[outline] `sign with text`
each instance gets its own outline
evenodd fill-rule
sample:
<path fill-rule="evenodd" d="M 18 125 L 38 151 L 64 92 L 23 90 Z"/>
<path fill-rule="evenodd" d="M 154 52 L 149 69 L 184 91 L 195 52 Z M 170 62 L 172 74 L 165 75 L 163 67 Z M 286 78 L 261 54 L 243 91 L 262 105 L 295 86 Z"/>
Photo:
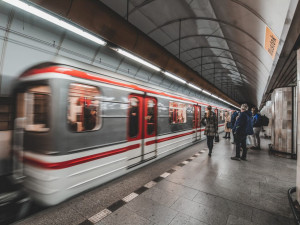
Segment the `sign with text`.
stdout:
<path fill-rule="evenodd" d="M 265 45 L 264 47 L 266 51 L 270 54 L 273 60 L 274 60 L 276 53 L 279 42 L 279 39 L 277 37 L 271 30 L 268 26 L 266 26 L 265 39 Z"/>

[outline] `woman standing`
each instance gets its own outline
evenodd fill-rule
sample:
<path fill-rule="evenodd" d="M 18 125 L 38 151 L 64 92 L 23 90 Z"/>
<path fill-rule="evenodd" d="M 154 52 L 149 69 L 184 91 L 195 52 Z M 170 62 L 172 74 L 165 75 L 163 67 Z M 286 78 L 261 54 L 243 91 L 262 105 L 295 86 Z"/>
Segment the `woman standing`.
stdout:
<path fill-rule="evenodd" d="M 230 139 L 231 125 L 228 124 L 231 124 L 231 117 L 227 111 L 225 111 L 225 133 L 226 133 L 224 137 L 222 138 Z"/>
<path fill-rule="evenodd" d="M 216 115 L 213 111 L 212 113 L 212 107 L 209 105 L 207 108 L 204 118 L 202 118 L 201 122 L 205 127 L 205 129 L 204 133 L 207 137 L 207 145 L 209 149 L 209 151 L 208 155 L 211 157 L 213 146 L 213 141 L 215 136 L 218 131 L 218 123 Z"/>

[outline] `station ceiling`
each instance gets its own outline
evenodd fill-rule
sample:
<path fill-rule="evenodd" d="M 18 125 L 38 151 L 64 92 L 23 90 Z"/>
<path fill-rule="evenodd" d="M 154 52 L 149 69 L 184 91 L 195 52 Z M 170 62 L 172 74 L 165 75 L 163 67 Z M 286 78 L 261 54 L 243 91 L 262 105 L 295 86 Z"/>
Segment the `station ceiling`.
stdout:
<path fill-rule="evenodd" d="M 127 7 L 127 1 L 111 0 L 103 0 L 101 1 L 146 34 L 195 71 L 238 102 L 249 102 L 253 104 L 259 104 L 264 93 L 269 77 L 273 71 L 284 41 L 286 33 L 293 17 L 297 1 L 283 0 L 258 0 L 254 1 L 244 0 L 130 0 Z M 274 59 L 265 48 L 265 39 L 267 26 L 281 42 Z"/>
<path fill-rule="evenodd" d="M 276 66 L 296 10 L 298 0 L 257 0 L 253 1 L 241 0 L 102 0 L 95 4 L 96 0 L 83 1 L 77 0 L 50 1 L 46 0 L 30 0 L 57 13 L 99 34 L 108 40 L 135 53 L 157 65 L 162 64 L 171 70 L 176 67 L 172 72 L 178 76 L 189 79 L 201 87 L 206 86 L 213 86 L 235 102 L 248 102 L 255 105 L 260 105 Z M 100 5 L 105 5 L 117 14 L 125 23 L 116 23 L 106 15 Z M 136 38 L 137 35 L 128 33 L 134 29 L 126 29 L 126 27 L 134 26 L 155 44 L 150 45 L 148 41 L 142 41 Z M 170 63 L 171 59 L 167 57 L 158 56 L 158 46 L 176 58 L 176 63 Z M 177 61 L 189 70 L 177 69 Z M 168 62 L 163 63 L 164 59 Z M 202 78 L 209 83 L 204 82 Z"/>

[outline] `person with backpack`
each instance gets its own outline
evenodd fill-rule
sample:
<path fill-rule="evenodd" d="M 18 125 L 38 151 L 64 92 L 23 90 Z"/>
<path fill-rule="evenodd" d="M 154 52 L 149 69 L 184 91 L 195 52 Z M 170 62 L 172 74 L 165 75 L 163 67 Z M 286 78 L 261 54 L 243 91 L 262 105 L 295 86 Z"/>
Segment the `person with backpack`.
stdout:
<path fill-rule="evenodd" d="M 205 114 L 204 118 L 201 119 L 201 123 L 205 126 L 205 130 L 204 133 L 207 137 L 207 145 L 209 149 L 209 154 L 208 152 L 209 157 L 211 157 L 213 146 L 213 141 L 218 131 L 218 121 L 215 113 L 213 112 L 212 111 L 212 107 L 209 105 Z"/>
<path fill-rule="evenodd" d="M 257 107 L 253 107 L 251 110 L 253 115 L 252 118 L 253 128 L 254 134 L 252 135 L 253 143 L 253 147 L 252 145 L 251 149 L 260 150 L 261 150 L 260 145 L 260 136 L 261 128 L 263 124 L 262 123 L 262 118 L 259 112 Z"/>
<path fill-rule="evenodd" d="M 251 114 L 248 110 L 248 105 L 246 104 L 242 104 L 241 107 L 241 112 L 236 121 L 234 128 L 233 127 L 235 137 L 236 145 L 236 153 L 235 157 L 231 157 L 232 160 L 236 160 L 240 161 L 242 158 L 242 160 L 246 160 L 247 155 L 246 140 L 247 135 L 249 135 L 253 134 L 251 119 Z M 240 157 L 240 149 L 242 146 L 243 151 L 242 153 L 242 157 Z"/>

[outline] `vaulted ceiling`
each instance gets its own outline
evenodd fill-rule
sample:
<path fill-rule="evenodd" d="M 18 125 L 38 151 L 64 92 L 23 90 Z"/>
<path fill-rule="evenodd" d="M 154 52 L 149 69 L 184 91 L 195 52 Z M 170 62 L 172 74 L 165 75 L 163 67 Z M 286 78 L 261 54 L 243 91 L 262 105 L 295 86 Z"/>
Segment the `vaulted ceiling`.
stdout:
<path fill-rule="evenodd" d="M 269 80 L 273 72 L 280 54 L 296 8 L 298 0 L 256 0 L 252 1 L 246 0 L 130 0 L 126 1 L 114 0 L 100 0 L 106 5 L 144 33 L 201 76 L 217 87 L 233 99 L 239 102 L 249 102 L 256 105 L 260 103 Z M 265 40 L 267 26 L 280 41 L 276 54 L 273 58 L 265 48 Z"/>

